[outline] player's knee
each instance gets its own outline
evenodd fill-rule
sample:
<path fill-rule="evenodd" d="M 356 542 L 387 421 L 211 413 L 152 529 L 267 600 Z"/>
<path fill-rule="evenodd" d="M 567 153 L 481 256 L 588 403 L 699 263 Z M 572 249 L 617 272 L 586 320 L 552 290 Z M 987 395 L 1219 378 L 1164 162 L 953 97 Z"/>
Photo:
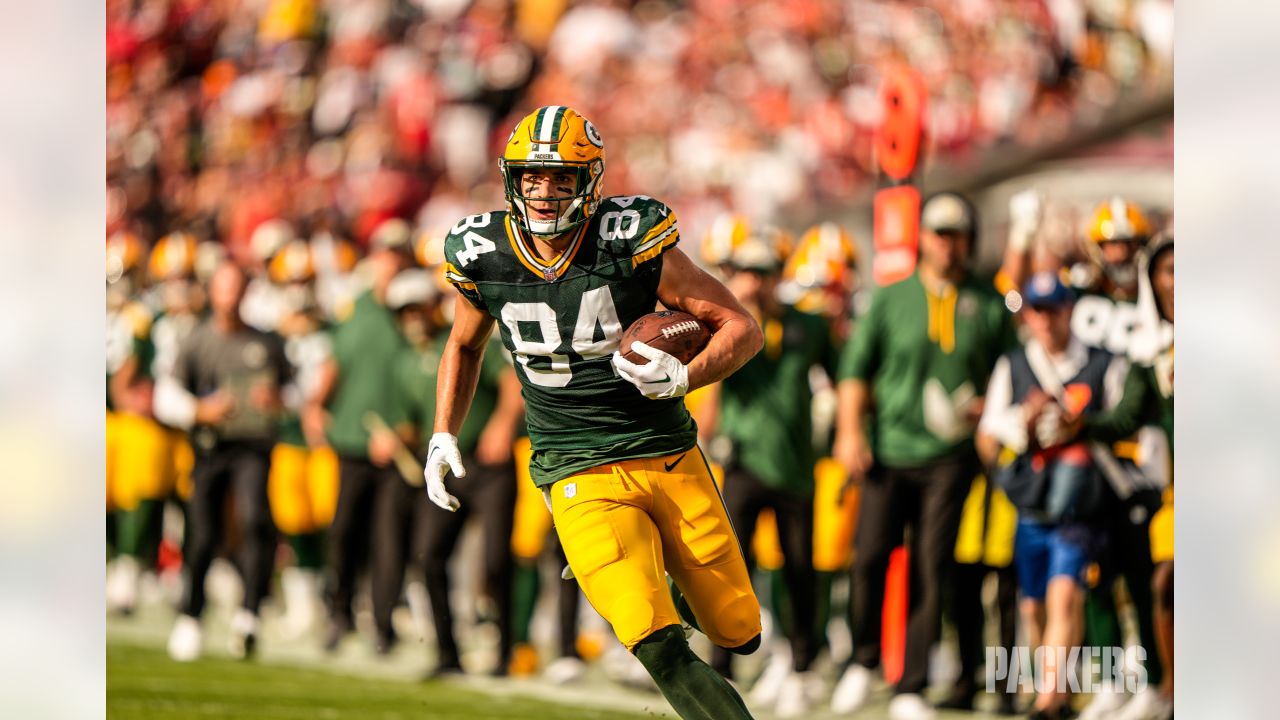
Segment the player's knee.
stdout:
<path fill-rule="evenodd" d="M 736 647 L 725 648 L 730 652 L 739 655 L 749 655 L 758 650 L 761 644 L 761 634 L 758 633 L 745 643 Z"/>
<path fill-rule="evenodd" d="M 737 654 L 751 654 L 759 645 L 759 637 L 761 630 L 759 604 L 753 594 L 744 594 L 733 599 L 717 611 L 713 621 L 715 625 L 713 640 L 719 645 Z"/>

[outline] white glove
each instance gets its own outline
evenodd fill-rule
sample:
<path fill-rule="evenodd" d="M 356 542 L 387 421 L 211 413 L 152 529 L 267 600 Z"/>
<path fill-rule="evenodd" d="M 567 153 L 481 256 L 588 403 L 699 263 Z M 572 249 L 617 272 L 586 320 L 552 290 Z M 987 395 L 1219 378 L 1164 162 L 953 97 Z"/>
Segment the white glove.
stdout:
<path fill-rule="evenodd" d="M 612 364 L 620 376 L 637 387 L 643 395 L 651 399 L 659 399 L 680 397 L 688 393 L 688 368 L 674 356 L 640 342 L 632 342 L 632 350 L 651 361 L 643 365 L 638 365 L 627 360 L 616 350 L 612 357 Z"/>
<path fill-rule="evenodd" d="M 1056 403 L 1051 402 L 1045 407 L 1037 421 L 1035 431 L 1038 444 L 1043 448 L 1051 448 L 1066 442 L 1069 438 L 1070 434 L 1063 421 L 1063 412 L 1060 406 Z"/>
<path fill-rule="evenodd" d="M 456 511 L 460 505 L 459 501 L 447 492 L 444 481 L 445 474 L 450 470 L 459 478 L 465 477 L 466 473 L 457 444 L 457 439 L 454 435 L 444 432 L 437 432 L 431 437 L 424 474 L 428 495 L 431 501 L 438 506 L 449 511 Z"/>
<path fill-rule="evenodd" d="M 1043 196 L 1038 190 L 1030 189 L 1015 194 L 1010 201 L 1010 216 L 1011 220 L 1009 244 L 1015 250 L 1019 252 L 1025 251 L 1030 245 L 1032 239 L 1039 229 L 1043 218 Z"/>

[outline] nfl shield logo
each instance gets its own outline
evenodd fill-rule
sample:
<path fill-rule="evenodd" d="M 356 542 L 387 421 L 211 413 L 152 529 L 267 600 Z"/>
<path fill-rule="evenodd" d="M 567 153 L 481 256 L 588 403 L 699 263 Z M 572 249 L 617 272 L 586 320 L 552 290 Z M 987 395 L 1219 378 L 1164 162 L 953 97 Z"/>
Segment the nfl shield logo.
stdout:
<path fill-rule="evenodd" d="M 569 483 L 564 486 L 564 496 L 566 499 L 570 499 L 576 496 L 576 483 Z"/>

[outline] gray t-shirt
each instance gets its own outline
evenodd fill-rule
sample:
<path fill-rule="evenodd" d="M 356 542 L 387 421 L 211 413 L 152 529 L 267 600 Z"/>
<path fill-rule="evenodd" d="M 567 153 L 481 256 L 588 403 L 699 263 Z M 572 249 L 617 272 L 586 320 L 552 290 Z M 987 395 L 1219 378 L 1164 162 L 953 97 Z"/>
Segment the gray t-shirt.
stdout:
<path fill-rule="evenodd" d="M 266 383 L 280 390 L 289 379 L 291 371 L 286 357 L 282 338 L 276 334 L 245 327 L 231 334 L 220 333 L 211 319 L 207 319 L 194 329 L 181 345 L 174 370 L 177 381 L 196 397 L 205 397 L 223 388 L 235 398 L 235 410 L 218 426 L 197 426 L 191 431 L 196 444 L 207 451 L 216 441 L 249 441 L 274 442 L 278 432 L 278 418 L 255 407 L 251 401 L 251 388 L 258 383 Z"/>

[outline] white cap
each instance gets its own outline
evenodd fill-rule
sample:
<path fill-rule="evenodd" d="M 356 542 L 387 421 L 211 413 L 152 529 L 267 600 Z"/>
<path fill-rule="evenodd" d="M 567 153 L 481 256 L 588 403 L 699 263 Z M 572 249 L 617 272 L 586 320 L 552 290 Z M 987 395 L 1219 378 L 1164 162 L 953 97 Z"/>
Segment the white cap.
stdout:
<path fill-rule="evenodd" d="M 376 227 L 371 236 L 371 245 L 374 248 L 398 250 L 411 250 L 412 230 L 410 226 L 405 220 L 398 218 L 390 218 L 382 222 Z"/>
<path fill-rule="evenodd" d="M 254 256 L 263 261 L 269 260 L 287 244 L 295 238 L 292 226 L 286 221 L 279 219 L 272 219 L 262 223 L 253 231 L 250 241 L 250 246 Z"/>
<path fill-rule="evenodd" d="M 438 290 L 429 272 L 421 269 L 410 269 L 399 272 L 392 280 L 388 287 L 386 297 L 386 305 L 393 310 L 398 310 L 410 305 L 426 303 L 435 299 L 438 295 Z"/>

